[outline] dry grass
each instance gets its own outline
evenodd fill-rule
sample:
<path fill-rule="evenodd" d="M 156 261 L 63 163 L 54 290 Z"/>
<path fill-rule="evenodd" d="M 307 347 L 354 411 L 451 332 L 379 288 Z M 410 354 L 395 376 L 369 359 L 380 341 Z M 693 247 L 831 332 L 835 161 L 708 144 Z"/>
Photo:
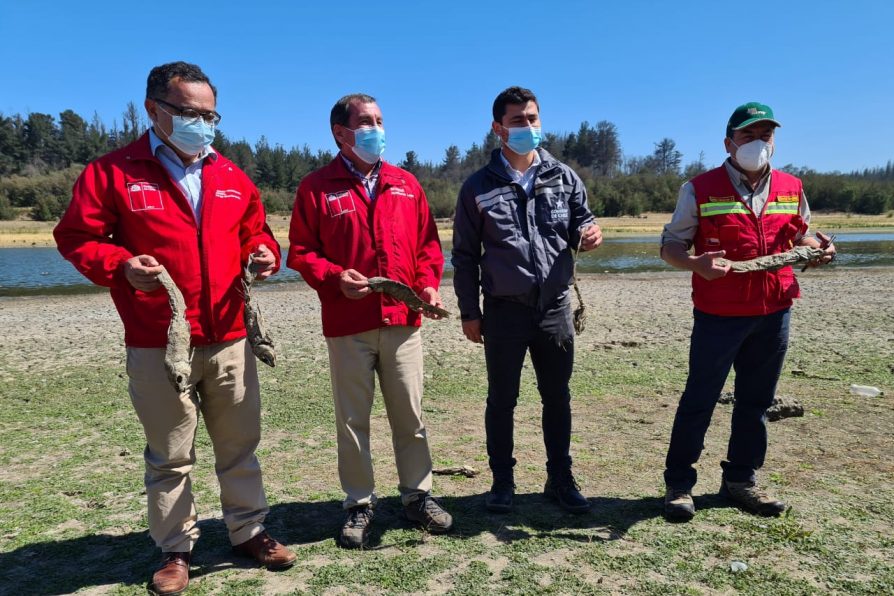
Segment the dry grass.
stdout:
<path fill-rule="evenodd" d="M 696 494 L 699 515 L 688 525 L 669 525 L 660 517 L 661 471 L 674 407 L 684 380 L 691 315 L 686 274 L 587 275 L 582 287 L 591 312 L 589 329 L 577 342 L 574 382 L 574 469 L 594 508 L 587 516 L 567 516 L 540 495 L 544 478 L 538 402 L 531 366 L 525 368 L 516 431 L 518 497 L 514 514 L 487 515 L 481 502 L 490 478 L 435 477 L 435 489 L 457 520 L 455 533 L 431 537 L 401 521 L 386 417 L 379 399 L 373 414 L 374 460 L 382 500 L 369 553 L 341 551 L 332 540 L 341 518 L 326 351 L 320 334 L 317 298 L 303 283 L 272 286 L 257 293 L 282 353 L 276 369 L 262 368 L 264 436 L 259 450 L 271 509 L 270 530 L 299 553 L 299 564 L 287 573 L 270 574 L 231 557 L 223 525 L 207 436 L 200 430 L 194 481 L 203 534 L 196 551 L 191 594 L 348 593 L 517 593 L 744 594 L 889 593 L 894 589 L 894 469 L 889 458 L 894 415 L 894 315 L 888 299 L 894 287 L 894 269 L 854 270 L 812 271 L 802 276 L 805 298 L 795 309 L 790 353 L 779 390 L 804 402 L 807 416 L 774 423 L 763 483 L 793 506 L 792 514 L 778 519 L 757 518 L 727 507 L 715 494 L 729 425 L 729 406 L 719 406 L 706 441 Z M 140 593 L 157 556 L 145 532 L 141 431 L 127 399 L 119 323 L 107 295 L 2 299 L 0 326 L 11 331 L 0 338 L 0 547 L 0 593 Z M 469 465 L 486 471 L 483 425 L 484 370 L 481 349 L 462 339 L 456 320 L 425 324 L 426 416 L 436 466 Z M 881 386 L 886 395 L 871 399 L 848 395 L 849 382 Z M 728 572 L 732 559 L 749 564 L 743 575 Z M 456 310 L 451 291 L 446 287 L 447 307 Z"/>

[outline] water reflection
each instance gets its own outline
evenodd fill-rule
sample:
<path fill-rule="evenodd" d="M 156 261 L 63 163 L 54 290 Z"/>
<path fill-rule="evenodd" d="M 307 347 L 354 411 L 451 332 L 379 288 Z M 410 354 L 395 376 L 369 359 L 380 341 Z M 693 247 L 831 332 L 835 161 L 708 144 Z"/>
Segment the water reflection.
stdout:
<path fill-rule="evenodd" d="M 90 291 L 95 288 L 52 248 L 0 248 L 0 296 L 51 293 L 73 293 Z M 578 265 L 579 271 L 587 273 L 602 273 L 656 271 L 672 270 L 658 255 L 658 236 L 633 236 L 627 237 L 607 238 L 601 249 L 582 254 Z M 836 243 L 840 249 L 833 267 L 894 266 L 894 233 L 842 233 L 837 235 Z M 284 268 L 268 283 L 292 281 L 301 279 L 295 271 Z M 447 264 L 445 274 L 452 276 L 449 241 L 444 247 Z"/>

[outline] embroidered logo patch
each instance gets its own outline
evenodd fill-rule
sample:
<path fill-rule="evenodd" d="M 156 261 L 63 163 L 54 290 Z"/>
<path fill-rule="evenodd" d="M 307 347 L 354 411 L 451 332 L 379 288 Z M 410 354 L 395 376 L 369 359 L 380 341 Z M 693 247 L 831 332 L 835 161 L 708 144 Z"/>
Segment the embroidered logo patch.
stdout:
<path fill-rule="evenodd" d="M 558 208 L 550 211 L 550 216 L 553 221 L 558 221 L 567 219 L 569 215 L 569 210 L 566 208 Z"/>
<path fill-rule="evenodd" d="M 227 190 L 217 190 L 214 195 L 216 198 L 241 200 L 241 192 L 237 190 L 233 189 Z"/>
<path fill-rule="evenodd" d="M 795 195 L 777 195 L 776 201 L 782 203 L 797 203 L 799 200 L 799 196 Z"/>
<path fill-rule="evenodd" d="M 341 191 L 339 192 L 326 194 L 326 198 L 328 209 L 330 216 L 334 217 L 355 211 L 355 208 L 352 195 L 351 195 L 350 191 Z"/>
<path fill-rule="evenodd" d="M 127 189 L 131 210 L 136 212 L 154 210 L 164 210 L 162 198 L 158 184 L 139 181 L 127 183 Z"/>
<path fill-rule="evenodd" d="M 407 191 L 401 187 L 392 187 L 391 192 L 392 196 L 396 196 L 411 198 L 415 198 L 414 194 Z"/>
<path fill-rule="evenodd" d="M 708 198 L 709 202 L 732 202 L 736 201 L 735 196 L 723 196 L 719 197 L 715 196 L 709 196 Z"/>

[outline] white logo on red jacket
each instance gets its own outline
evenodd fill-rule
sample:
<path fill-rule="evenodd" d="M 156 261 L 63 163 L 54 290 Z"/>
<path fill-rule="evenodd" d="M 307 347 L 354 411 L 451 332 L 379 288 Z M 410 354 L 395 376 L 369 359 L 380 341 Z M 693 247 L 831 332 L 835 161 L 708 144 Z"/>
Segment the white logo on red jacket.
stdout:
<path fill-rule="evenodd" d="M 352 195 L 350 191 L 342 191 L 333 193 L 327 193 L 326 198 L 329 214 L 333 217 L 340 216 L 355 211 L 355 207 Z"/>
<path fill-rule="evenodd" d="M 416 196 L 412 193 L 411 193 L 400 187 L 391 187 L 391 192 L 392 196 L 400 196 L 409 198 L 413 198 Z"/>
<path fill-rule="evenodd" d="M 159 210 L 163 210 L 164 208 L 162 197 L 157 184 L 141 181 L 127 183 L 127 188 L 131 210 L 136 212 L 140 211 Z"/>
<path fill-rule="evenodd" d="M 216 198 L 229 199 L 241 200 L 241 191 L 233 189 L 228 190 L 217 190 L 214 195 Z"/>

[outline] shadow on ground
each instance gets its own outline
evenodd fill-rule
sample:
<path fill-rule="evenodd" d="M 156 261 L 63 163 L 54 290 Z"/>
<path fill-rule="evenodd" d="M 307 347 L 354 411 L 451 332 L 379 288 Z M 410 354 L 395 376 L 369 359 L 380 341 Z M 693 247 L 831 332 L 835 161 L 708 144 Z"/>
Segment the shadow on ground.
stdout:
<path fill-rule="evenodd" d="M 146 531 L 119 535 L 91 535 L 71 539 L 30 544 L 0 555 L 0 594 L 66 594 L 85 588 L 114 584 L 129 586 L 144 585 L 161 558 Z M 567 514 L 540 493 L 516 495 L 512 513 L 492 515 L 484 510 L 484 494 L 438 499 L 455 518 L 451 539 L 464 540 L 490 533 L 498 542 L 507 543 L 543 536 L 583 542 L 611 541 L 622 538 L 634 524 L 662 515 L 662 500 L 656 497 L 630 499 L 601 497 L 591 498 L 592 510 L 584 514 Z M 344 515 L 340 501 L 310 503 L 297 502 L 274 505 L 267 519 L 267 528 L 275 538 L 293 547 L 334 540 Z M 227 569 L 254 567 L 251 561 L 234 556 L 231 552 L 226 528 L 221 519 L 199 521 L 202 536 L 194 552 L 190 577 L 195 578 Z M 396 543 L 388 540 L 389 531 L 413 527 L 403 516 L 399 497 L 389 497 L 379 500 L 370 541 L 370 550 L 384 547 L 407 546 L 422 542 L 424 537 L 420 530 L 419 538 Z M 726 506 L 720 497 L 706 496 L 695 499 L 699 510 Z"/>

